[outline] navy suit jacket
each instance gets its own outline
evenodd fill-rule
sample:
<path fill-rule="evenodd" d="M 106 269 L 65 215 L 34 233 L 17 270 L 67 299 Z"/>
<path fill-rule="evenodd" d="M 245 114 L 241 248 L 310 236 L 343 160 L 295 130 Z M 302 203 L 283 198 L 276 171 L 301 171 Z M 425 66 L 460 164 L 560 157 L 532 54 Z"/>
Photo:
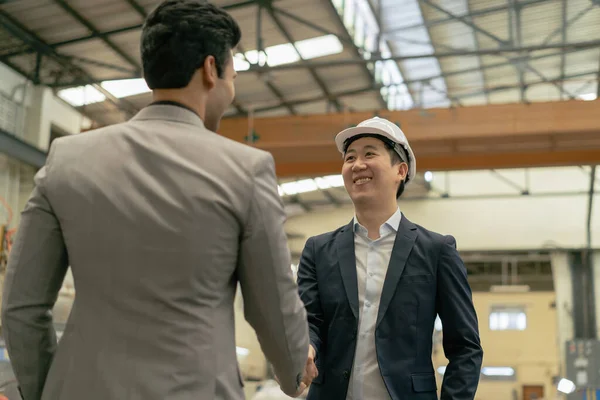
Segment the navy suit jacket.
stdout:
<path fill-rule="evenodd" d="M 480 342 L 477 317 L 473 305 L 465 267 L 456 249 L 455 238 L 432 232 L 412 223 L 403 215 L 396 237 L 380 300 L 375 336 L 377 357 L 384 382 L 393 400 L 437 400 L 435 375 L 432 363 L 432 337 L 436 315 L 440 316 L 443 326 L 443 349 L 449 361 L 444 374 L 440 399 L 445 400 L 473 400 L 478 384 L 483 354 Z M 353 225 L 352 223 L 337 230 L 308 239 L 302 254 L 298 271 L 299 292 L 308 314 L 311 343 L 317 351 L 316 363 L 319 374 L 309 389 L 308 400 L 345 400 L 356 349 L 359 308 Z"/>

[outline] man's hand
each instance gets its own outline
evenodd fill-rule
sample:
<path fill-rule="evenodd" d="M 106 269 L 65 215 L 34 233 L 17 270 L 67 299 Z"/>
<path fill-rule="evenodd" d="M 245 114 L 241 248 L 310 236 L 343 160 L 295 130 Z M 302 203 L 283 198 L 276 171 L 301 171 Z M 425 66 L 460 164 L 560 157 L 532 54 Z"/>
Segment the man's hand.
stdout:
<path fill-rule="evenodd" d="M 296 397 L 300 396 L 318 375 L 318 371 L 314 361 L 316 355 L 316 351 L 312 345 L 309 345 L 308 355 L 301 383 L 297 393 L 292 397 Z"/>
<path fill-rule="evenodd" d="M 314 361 L 316 354 L 316 352 L 312 345 L 309 345 L 308 357 L 306 363 L 303 374 L 303 377 L 298 389 L 298 390 L 292 397 L 296 397 L 300 396 L 318 375 L 318 371 Z M 278 379 L 275 375 L 275 380 L 279 383 Z"/>

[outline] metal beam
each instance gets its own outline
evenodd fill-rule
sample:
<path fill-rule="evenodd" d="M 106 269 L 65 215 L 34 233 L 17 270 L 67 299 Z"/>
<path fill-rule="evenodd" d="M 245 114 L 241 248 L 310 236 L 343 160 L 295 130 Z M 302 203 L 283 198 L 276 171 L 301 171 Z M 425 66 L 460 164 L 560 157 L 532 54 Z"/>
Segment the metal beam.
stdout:
<path fill-rule="evenodd" d="M 426 116 L 420 110 L 400 111 L 378 110 L 377 114 L 383 118 L 400 122 L 411 139 L 411 145 L 420 158 L 420 169 L 426 170 L 496 169 L 534 166 L 600 164 L 600 125 L 596 116 L 600 110 L 600 102 L 569 101 L 525 104 L 507 104 L 486 106 L 430 109 Z M 339 156 L 332 139 L 333 134 L 373 116 L 373 111 L 352 113 L 321 114 L 305 116 L 259 117 L 253 119 L 253 127 L 260 137 L 253 146 L 272 153 L 276 162 L 278 173 L 282 176 L 316 176 L 339 172 Z M 229 139 L 244 142 L 248 122 L 247 118 L 226 118 L 221 123 L 219 133 Z M 303 154 L 311 154 L 311 160 L 307 161 Z"/>
<path fill-rule="evenodd" d="M 513 188 L 518 189 L 519 193 L 525 195 L 525 194 L 529 194 L 527 189 L 522 187 L 508 178 L 502 175 L 497 171 L 493 169 L 489 170 L 494 176 L 500 180 Z"/>
<path fill-rule="evenodd" d="M 105 32 L 99 32 L 77 38 L 59 42 L 49 44 L 49 46 L 55 49 L 66 46 L 74 44 L 81 43 L 89 41 L 96 39 L 107 38 L 117 34 L 124 33 L 141 29 L 143 25 L 141 24 L 135 24 L 137 25 L 129 26 Z M 28 49 L 24 51 L 16 51 L 2 56 L 8 58 L 25 54 L 30 54 L 36 51 L 33 49 Z"/>
<path fill-rule="evenodd" d="M 420 83 L 420 87 L 419 102 L 422 109 L 423 107 L 423 94 L 425 86 L 428 86 L 435 91 L 439 93 L 444 95 L 451 104 L 455 103 L 460 106 L 461 105 L 460 101 L 449 95 L 448 90 L 448 85 L 446 77 L 443 78 L 446 90 L 444 90 L 437 88 L 429 81 Z M 426 30 L 429 41 L 425 41 L 424 45 L 430 46 L 433 50 L 436 46 L 433 44 L 433 39 L 429 27 L 425 26 L 425 30 Z M 421 3 L 419 2 L 418 7 L 424 22 L 426 20 Z M 436 61 L 441 72 L 442 70 L 442 66 L 437 58 Z M 447 49 L 451 46 L 442 45 L 439 46 Z M 411 94 L 414 104 L 414 97 L 411 92 Z M 407 83 L 407 87 L 410 88 L 410 87 Z M 409 94 L 411 91 L 409 89 Z"/>
<path fill-rule="evenodd" d="M 64 10 L 93 33 L 99 35 L 100 33 L 99 31 L 93 24 L 80 14 L 70 5 L 64 0 L 54 0 L 54 2 L 60 6 Z M 129 55 L 127 54 L 120 48 L 111 40 L 105 37 L 101 37 L 101 40 L 116 53 L 122 58 L 135 68 L 139 75 L 141 72 L 141 68 L 140 64 Z"/>
<path fill-rule="evenodd" d="M 508 90 L 518 89 L 522 86 L 518 85 L 510 85 L 488 88 L 458 95 L 452 96 L 451 99 L 459 104 L 461 99 L 473 97 Z M 529 86 L 533 86 L 542 84 L 555 83 L 561 82 L 561 79 L 569 80 L 570 79 L 575 79 L 594 74 L 596 74 L 596 70 L 560 77 L 554 80 L 542 79 L 541 80 L 527 83 Z M 339 97 L 350 96 L 358 94 L 367 93 L 365 92 L 380 90 L 383 86 L 375 85 L 377 86 L 370 86 L 345 92 L 334 94 L 334 96 Z M 293 106 L 298 105 L 321 101 L 323 100 L 322 95 L 294 101 L 287 103 Z M 275 110 L 282 107 L 282 105 L 275 105 L 256 109 L 255 112 L 257 113 Z M 423 81 L 419 79 L 419 80 L 408 81 L 404 83 L 417 83 Z M 470 71 L 459 71 L 458 74 L 468 73 Z M 432 77 L 428 79 L 433 79 L 436 77 Z M 453 73 L 449 75 L 455 75 Z"/>
<path fill-rule="evenodd" d="M 111 36 L 141 29 L 144 24 L 136 24 L 104 32 L 97 32 L 81 37 L 64 41 L 49 44 L 52 48 L 57 48 L 73 44 L 80 43 L 100 38 L 108 38 Z M 256 5 L 255 0 L 250 1 L 244 1 L 220 7 L 225 10 L 232 10 L 250 6 Z M 30 54 L 36 52 L 32 48 L 24 51 L 17 51 L 3 55 L 3 57 L 12 57 L 24 54 Z M 126 0 L 131 4 L 134 0 Z"/>
<path fill-rule="evenodd" d="M 296 106 L 321 101 L 323 100 L 323 96 L 319 95 L 314 97 L 290 101 L 285 104 L 264 107 L 255 109 L 254 112 L 257 113 L 272 111 L 280 108 L 287 105 L 292 106 Z M 382 86 L 376 86 L 370 85 L 367 87 L 336 93 L 334 93 L 333 96 L 338 97 L 343 97 L 356 95 L 365 93 L 371 91 L 380 90 Z"/>
<path fill-rule="evenodd" d="M 141 16 L 144 20 L 147 16 L 147 13 L 145 9 L 135 0 L 124 0 Z"/>
<path fill-rule="evenodd" d="M 108 69 L 129 74 L 131 74 L 131 78 L 138 78 L 137 71 L 132 70 L 116 65 L 99 61 L 81 57 L 75 56 L 65 56 L 65 58 L 87 64 Z"/>
<path fill-rule="evenodd" d="M 361 69 L 362 69 L 365 76 L 372 85 L 376 85 L 376 82 L 374 72 L 370 70 L 367 66 L 368 63 L 376 61 L 374 60 L 365 60 L 363 56 L 355 44 L 353 39 L 350 35 L 344 23 L 337 10 L 333 4 L 331 0 L 325 0 L 326 5 L 331 11 L 332 15 L 335 15 L 334 19 L 341 29 L 343 33 L 341 37 L 344 37 L 345 41 L 349 41 L 353 43 L 350 47 L 355 56 L 360 60 L 357 64 L 361 65 Z M 387 102 L 379 92 L 378 100 L 381 108 L 387 109 Z"/>
<path fill-rule="evenodd" d="M 561 23 L 562 33 L 561 42 L 566 44 L 567 40 L 567 27 L 568 29 L 567 20 L 567 10 L 568 12 L 567 0 L 562 0 L 562 25 Z M 564 90 L 564 78 L 565 72 L 566 56 L 564 52 L 561 55 L 560 71 L 562 80 L 561 86 L 563 90 Z M 564 91 L 561 93 L 561 100 L 564 100 Z"/>
<path fill-rule="evenodd" d="M 386 35 L 393 35 L 394 33 L 411 30 L 425 26 L 430 27 L 451 23 L 457 20 L 453 17 L 449 17 L 445 18 L 442 18 L 430 21 L 425 21 L 425 24 L 415 24 L 398 28 L 383 33 Z M 479 10 L 458 16 L 464 18 L 471 18 L 481 16 L 483 16 L 506 11 L 510 8 L 510 5 L 499 6 L 491 7 Z M 534 6 L 538 4 L 551 2 L 555 0 L 530 0 L 526 1 L 521 1 L 519 6 L 524 7 Z"/>
<path fill-rule="evenodd" d="M 265 85 L 269 90 L 272 94 L 276 96 L 281 103 L 275 108 L 286 107 L 289 113 L 293 115 L 297 114 L 295 110 L 284 97 L 280 90 L 271 82 L 268 78 L 263 81 Z M 246 51 L 241 44 L 238 44 L 238 49 L 244 57 L 245 61 L 252 65 L 246 57 L 245 55 Z M 257 51 L 257 62 L 260 57 L 260 53 Z M 260 80 L 261 73 L 259 73 L 258 75 Z M 257 16 L 257 26 L 258 24 L 258 14 Z M 238 109 L 238 116 L 240 113 Z M 257 27 L 257 33 L 258 31 L 258 25 Z M 258 12 L 260 13 L 260 9 Z"/>
<path fill-rule="evenodd" d="M 515 22 L 513 36 L 515 40 L 515 45 L 520 47 L 522 44 L 522 31 L 521 8 L 517 1 L 518 0 L 510 0 L 511 4 L 511 8 L 510 12 Z M 526 89 L 524 78 L 524 66 L 526 62 L 519 57 L 514 65 L 517 71 L 519 81 L 520 89 L 520 100 L 522 103 L 526 103 Z"/>
<path fill-rule="evenodd" d="M 421 1 L 439 12 L 440 12 L 455 20 L 459 21 L 466 25 L 470 27 L 475 31 L 479 32 L 479 33 L 492 39 L 500 44 L 508 47 L 509 43 L 488 31 L 471 22 L 472 16 L 466 17 L 454 14 L 450 12 L 444 8 L 434 3 L 430 0 L 421 0 Z"/>
<path fill-rule="evenodd" d="M 46 153 L 34 146 L 22 140 L 0 128 L 0 152 L 5 154 L 19 161 L 38 168 L 42 167 L 46 161 Z"/>
<path fill-rule="evenodd" d="M 316 31 L 325 35 L 332 35 L 336 36 L 341 43 L 345 43 L 350 45 L 355 46 L 355 44 L 352 39 L 344 36 L 340 36 L 336 33 L 313 22 L 293 14 L 280 8 L 276 7 L 272 7 L 275 12 L 290 19 L 313 29 Z"/>
<path fill-rule="evenodd" d="M 487 78 L 484 72 L 481 68 L 483 65 L 482 58 L 480 55 L 478 58 L 478 62 L 480 69 L 480 74 L 483 88 L 486 89 L 487 87 Z M 479 38 L 474 29 L 472 29 L 472 33 L 474 41 L 475 50 L 480 50 L 481 48 Z M 471 13 L 470 0 L 465 0 L 466 5 L 468 13 Z M 487 104 L 490 104 L 489 94 L 485 94 L 486 98 Z M 470 23 L 474 23 L 472 17 L 469 17 Z M 511 45 L 515 45 L 512 43 L 511 41 Z"/>
<path fill-rule="evenodd" d="M 0 25 L 11 34 L 30 46 L 38 52 L 50 58 L 55 61 L 65 69 L 85 80 L 93 81 L 95 80 L 91 75 L 81 68 L 75 65 L 70 61 L 58 53 L 46 43 L 36 35 L 28 30 L 6 13 L 0 9 Z M 116 98 L 106 91 L 99 85 L 95 85 L 95 88 L 104 94 L 110 102 L 122 110 L 130 114 L 135 114 L 138 110 L 127 102 Z"/>
<path fill-rule="evenodd" d="M 557 86 L 564 80 L 567 80 L 579 78 L 590 75 L 595 74 L 598 70 L 592 70 L 576 74 L 566 75 L 563 77 L 560 76 L 554 79 L 547 79 L 546 77 L 542 77 L 540 80 L 527 83 L 527 86 L 533 86 L 543 84 L 551 84 Z M 491 93 L 508 90 L 516 89 L 520 89 L 522 85 L 506 85 L 490 88 L 485 89 L 484 93 Z M 461 99 L 477 96 L 483 93 L 481 91 L 473 91 L 473 92 L 461 94 L 454 97 Z"/>
<path fill-rule="evenodd" d="M 380 61 L 402 61 L 415 59 L 432 58 L 443 58 L 488 55 L 498 55 L 508 53 L 527 53 L 553 49 L 566 51 L 575 50 L 585 50 L 600 47 L 600 40 L 589 40 L 591 41 L 575 42 L 563 44 L 562 43 L 543 45 L 534 45 L 518 47 L 493 48 L 489 49 L 471 50 L 461 50 L 449 52 L 436 52 L 428 54 L 421 54 L 404 56 L 380 57 L 373 57 L 367 60 L 363 59 L 352 59 L 325 61 L 321 62 L 317 61 L 302 63 L 283 64 L 283 65 L 263 67 L 252 66 L 247 70 L 241 72 L 272 71 L 276 71 L 308 68 L 306 67 L 318 68 L 365 64 Z"/>
<path fill-rule="evenodd" d="M 283 24 L 278 15 L 274 11 L 270 3 L 267 2 L 264 7 L 279 30 L 290 44 L 292 45 L 299 58 L 301 64 L 308 68 L 309 72 L 325 96 L 327 101 L 334 104 L 337 110 L 341 112 L 342 111 L 342 107 L 338 100 L 330 94 L 329 90 L 324 82 L 317 73 L 314 68 L 310 67 L 307 62 L 302 56 L 295 45 L 295 41 L 291 34 Z"/>
<path fill-rule="evenodd" d="M 565 29 L 581 18 L 589 12 L 596 6 L 591 0 L 591 4 L 587 7 L 579 12 L 574 16 L 568 20 L 566 18 L 566 10 L 567 12 L 566 6 L 563 1 L 563 7 L 562 22 L 561 26 L 556 29 L 548 35 L 542 43 L 543 44 L 547 44 L 557 35 L 564 32 Z"/>
<path fill-rule="evenodd" d="M 592 211 L 594 192 L 595 181 L 596 171 L 596 165 L 593 165 L 591 168 L 590 185 L 588 201 L 587 218 L 587 233 L 586 237 L 587 241 L 587 249 L 591 249 L 591 229 Z"/>
<path fill-rule="evenodd" d="M 481 28 L 477 25 L 463 18 L 454 15 L 443 8 L 431 2 L 431 0 L 422 0 L 427 4 L 439 11 L 453 17 L 482 34 L 497 42 L 501 48 L 511 44 L 486 30 Z M 525 103 L 525 94 L 526 86 L 524 80 L 524 70 L 527 69 L 542 79 L 547 79 L 539 71 L 530 65 L 525 61 L 521 60 L 515 65 L 518 70 L 518 74 L 521 87 L 521 101 Z M 516 12 L 517 42 L 517 46 L 522 46 L 521 35 L 521 6 L 513 0 L 512 9 Z M 553 83 L 561 92 L 567 94 L 570 98 L 574 98 L 574 96 L 568 92 L 561 86 L 555 83 Z"/>

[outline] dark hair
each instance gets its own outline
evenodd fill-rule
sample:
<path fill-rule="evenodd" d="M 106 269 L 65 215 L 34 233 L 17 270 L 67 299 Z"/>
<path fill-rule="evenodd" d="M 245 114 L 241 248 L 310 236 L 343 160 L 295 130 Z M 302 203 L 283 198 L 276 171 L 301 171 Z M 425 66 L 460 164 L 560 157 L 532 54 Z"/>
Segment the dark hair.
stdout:
<path fill-rule="evenodd" d="M 203 64 L 207 56 L 214 56 L 218 74 L 221 78 L 230 57 L 229 51 L 237 46 L 241 38 L 241 31 L 236 21 L 225 11 L 203 0 L 166 0 L 159 5 L 147 18 L 143 27 L 141 38 L 141 54 L 144 77 L 150 89 L 173 89 L 187 87 L 193 75 Z"/>
<path fill-rule="evenodd" d="M 386 147 L 390 155 L 392 165 L 395 165 L 400 163 L 403 162 L 399 154 L 395 151 L 393 147 L 392 147 L 386 143 Z M 405 184 L 406 178 L 401 181 L 396 194 L 396 198 L 398 199 L 402 194 L 405 188 Z"/>
<path fill-rule="evenodd" d="M 395 149 L 395 144 L 389 139 L 381 135 L 377 134 L 369 134 L 362 134 L 356 135 L 348 139 L 344 143 L 344 153 L 346 152 L 351 143 L 361 138 L 368 137 L 372 137 L 381 140 L 384 144 L 389 153 L 392 165 L 398 164 L 404 161 Z M 401 196 L 404 191 L 406 178 L 400 182 L 396 195 L 397 200 Z M 404 154 L 404 159 L 409 160 L 408 154 L 406 152 L 401 146 L 397 146 Z"/>

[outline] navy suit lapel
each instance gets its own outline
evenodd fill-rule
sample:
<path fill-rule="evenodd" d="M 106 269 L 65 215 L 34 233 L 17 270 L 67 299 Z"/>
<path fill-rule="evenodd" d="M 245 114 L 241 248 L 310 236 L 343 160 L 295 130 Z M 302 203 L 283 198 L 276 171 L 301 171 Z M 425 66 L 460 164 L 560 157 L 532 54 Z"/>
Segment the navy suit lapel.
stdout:
<path fill-rule="evenodd" d="M 343 228 L 336 240 L 336 244 L 341 275 L 350 306 L 355 317 L 358 319 L 358 290 L 356 264 L 354 238 L 353 226 L 354 220 L 350 224 Z"/>
<path fill-rule="evenodd" d="M 414 245 L 417 235 L 416 226 L 402 215 L 401 222 L 396 237 L 382 291 L 378 313 L 376 327 L 378 326 L 386 312 L 393 296 L 400 278 L 403 272 L 409 255 Z"/>

